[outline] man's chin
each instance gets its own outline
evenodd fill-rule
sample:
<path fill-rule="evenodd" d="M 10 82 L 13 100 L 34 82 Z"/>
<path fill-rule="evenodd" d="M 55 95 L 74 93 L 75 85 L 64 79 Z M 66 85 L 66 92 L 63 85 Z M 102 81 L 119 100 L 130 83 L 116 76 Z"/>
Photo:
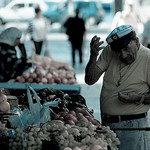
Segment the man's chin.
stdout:
<path fill-rule="evenodd" d="M 122 62 L 128 65 L 133 63 L 135 60 L 136 59 L 127 59 L 129 60 L 125 59 L 121 59 Z"/>

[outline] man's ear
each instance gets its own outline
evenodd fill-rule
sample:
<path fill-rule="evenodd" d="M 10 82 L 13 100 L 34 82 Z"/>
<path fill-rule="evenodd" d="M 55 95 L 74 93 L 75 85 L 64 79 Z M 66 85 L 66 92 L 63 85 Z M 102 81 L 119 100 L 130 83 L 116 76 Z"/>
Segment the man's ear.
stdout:
<path fill-rule="evenodd" d="M 138 45 L 139 41 L 139 38 L 137 36 L 136 38 L 136 42 Z"/>

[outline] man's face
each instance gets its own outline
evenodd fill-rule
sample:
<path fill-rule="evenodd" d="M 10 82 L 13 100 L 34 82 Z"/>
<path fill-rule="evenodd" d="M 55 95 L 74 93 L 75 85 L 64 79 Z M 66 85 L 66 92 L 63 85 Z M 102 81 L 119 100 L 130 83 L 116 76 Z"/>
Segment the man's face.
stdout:
<path fill-rule="evenodd" d="M 138 50 L 138 47 L 137 42 L 138 44 L 137 40 L 131 40 L 129 44 L 128 43 L 127 47 L 123 48 L 119 51 L 116 52 L 116 54 L 122 62 L 126 64 L 130 64 L 134 62 L 136 58 Z"/>

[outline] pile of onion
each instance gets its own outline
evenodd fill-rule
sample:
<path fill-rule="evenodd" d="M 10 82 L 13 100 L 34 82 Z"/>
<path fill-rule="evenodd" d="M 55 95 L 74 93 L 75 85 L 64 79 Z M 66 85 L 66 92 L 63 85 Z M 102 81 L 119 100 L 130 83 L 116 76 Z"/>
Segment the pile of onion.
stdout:
<path fill-rule="evenodd" d="M 55 120 L 59 120 L 63 121 L 68 124 L 72 125 L 76 125 L 82 123 L 82 120 L 87 121 L 87 125 L 89 123 L 91 123 L 98 126 L 100 125 L 99 121 L 98 121 L 95 119 L 94 118 L 87 110 L 83 109 L 78 107 L 79 108 L 74 109 L 76 110 L 71 110 L 68 112 L 60 112 L 59 114 L 55 114 L 52 119 Z"/>

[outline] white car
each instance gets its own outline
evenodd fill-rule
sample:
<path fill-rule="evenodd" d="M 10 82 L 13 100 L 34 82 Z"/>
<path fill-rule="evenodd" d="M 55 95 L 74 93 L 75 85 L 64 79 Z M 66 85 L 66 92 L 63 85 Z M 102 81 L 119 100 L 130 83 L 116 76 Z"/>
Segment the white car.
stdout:
<path fill-rule="evenodd" d="M 10 22 L 22 22 L 31 20 L 35 15 L 34 9 L 36 5 L 39 5 L 42 11 L 46 11 L 48 8 L 48 7 L 44 1 L 40 0 L 14 0 L 10 2 L 6 7 L 2 8 L 0 8 L 0 24 L 4 24 Z"/>

